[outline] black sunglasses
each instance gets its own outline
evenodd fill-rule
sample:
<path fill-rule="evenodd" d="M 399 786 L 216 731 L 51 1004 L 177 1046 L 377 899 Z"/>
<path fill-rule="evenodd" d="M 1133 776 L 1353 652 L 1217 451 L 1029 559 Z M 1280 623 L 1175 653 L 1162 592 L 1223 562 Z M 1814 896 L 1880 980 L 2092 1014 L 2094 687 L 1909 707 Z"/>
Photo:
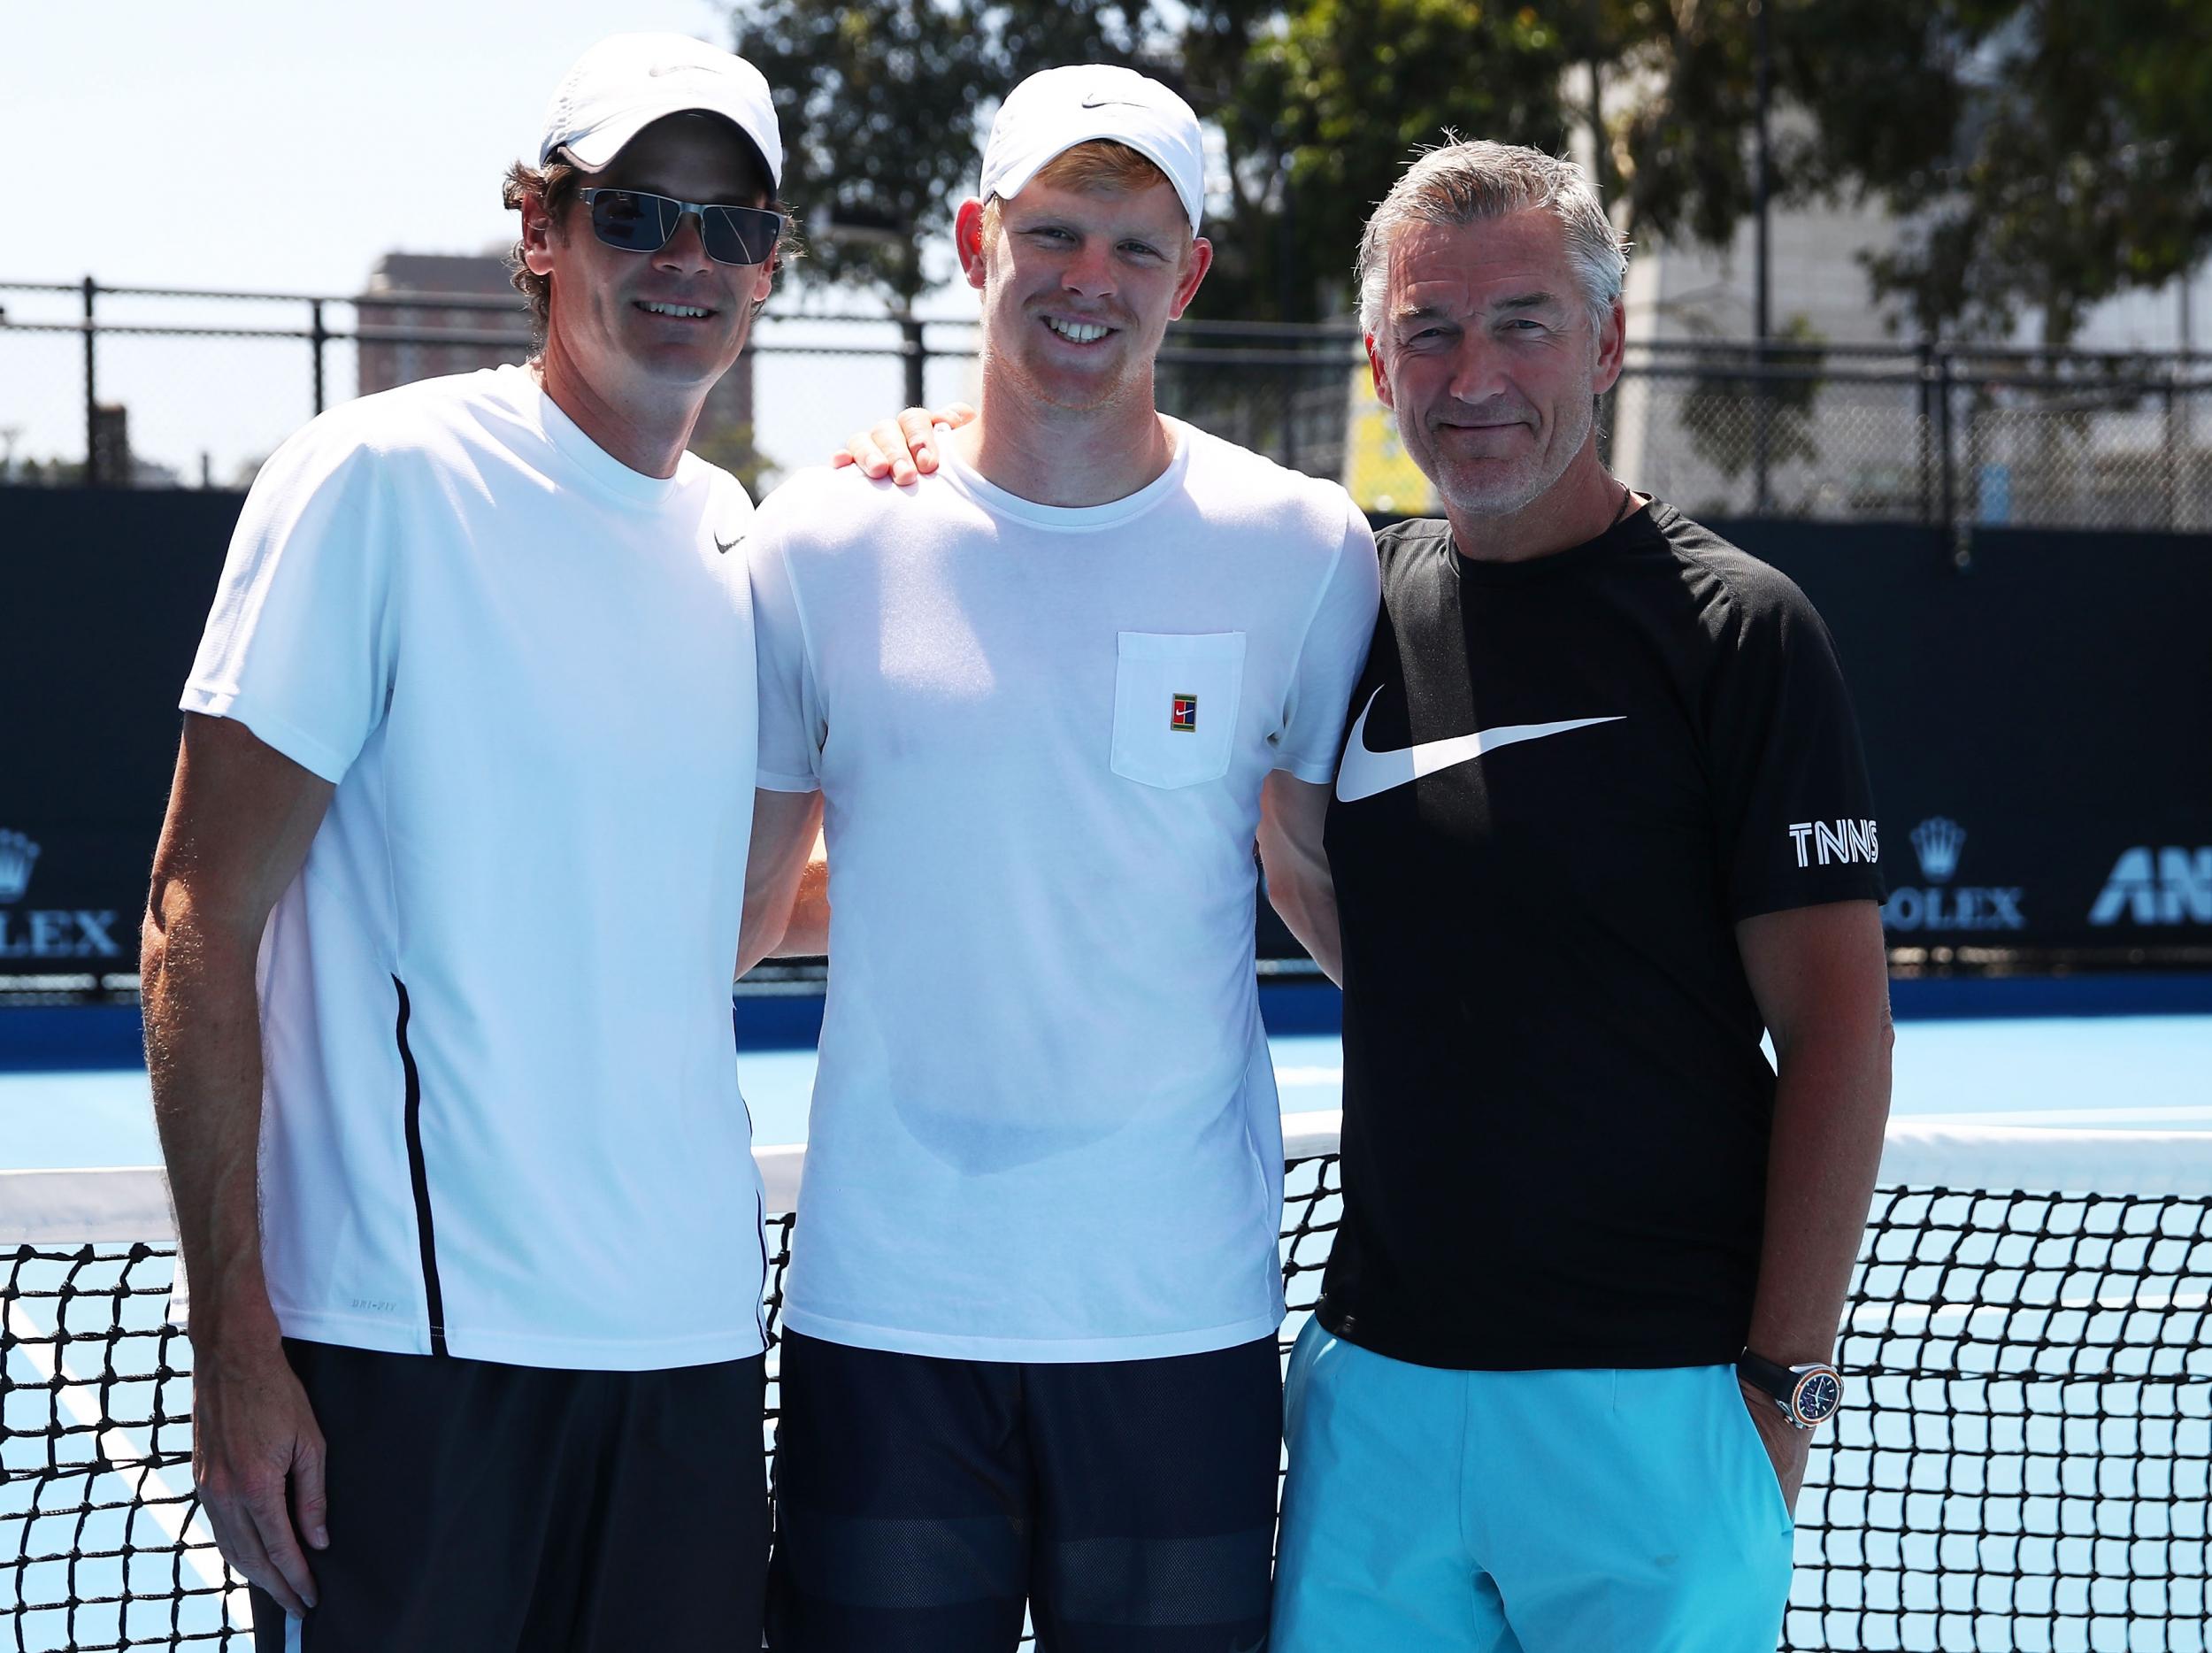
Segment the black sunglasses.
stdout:
<path fill-rule="evenodd" d="M 697 214 L 704 251 L 716 262 L 738 265 L 762 264 L 772 256 L 781 233 L 784 219 L 777 211 L 744 205 L 687 203 L 653 193 L 596 187 L 581 191 L 580 198 L 588 206 L 595 234 L 604 244 L 641 254 L 658 250 L 677 233 L 685 214 Z"/>

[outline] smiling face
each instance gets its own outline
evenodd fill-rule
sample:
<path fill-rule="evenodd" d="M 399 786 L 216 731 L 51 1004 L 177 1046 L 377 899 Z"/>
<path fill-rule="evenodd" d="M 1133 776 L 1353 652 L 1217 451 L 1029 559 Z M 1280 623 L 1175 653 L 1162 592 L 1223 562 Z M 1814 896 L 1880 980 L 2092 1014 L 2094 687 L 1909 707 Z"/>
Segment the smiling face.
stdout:
<path fill-rule="evenodd" d="M 1548 211 L 1531 210 L 1457 226 L 1413 221 L 1398 232 L 1389 250 L 1387 294 L 1378 330 L 1367 342 L 1378 396 L 1393 410 L 1409 453 L 1452 510 L 1472 518 L 1510 516 L 1545 496 L 1586 450 L 1594 466 L 1594 400 L 1618 377 L 1624 319 L 1617 301 L 1597 319 L 1567 258 L 1563 227 Z"/>
<path fill-rule="evenodd" d="M 552 278 L 546 356 L 584 381 L 596 397 L 611 407 L 641 409 L 696 402 L 733 363 L 747 337 L 754 309 L 769 293 L 775 265 L 730 265 L 706 256 L 696 218 L 687 214 L 673 237 L 657 251 L 641 253 L 605 245 L 593 233 L 588 207 L 577 200 L 556 224 L 541 211 L 525 211 L 524 256 L 531 270 Z M 730 126 L 713 117 L 682 113 L 648 125 L 605 168 L 586 179 L 587 187 L 638 189 L 687 201 L 722 204 L 767 205 L 769 188 L 749 144 Z"/>
<path fill-rule="evenodd" d="M 1155 171 L 1156 181 L 1132 191 L 1100 191 L 1056 185 L 1041 175 L 989 212 L 973 199 L 961 208 L 955 235 L 968 281 L 983 295 L 981 322 L 987 392 L 993 381 L 1041 405 L 1077 412 L 1136 403 L 1151 411 L 1154 361 L 1167 324 L 1183 314 L 1210 263 L 1211 246 L 1191 234 L 1188 216 L 1171 185 Z"/>

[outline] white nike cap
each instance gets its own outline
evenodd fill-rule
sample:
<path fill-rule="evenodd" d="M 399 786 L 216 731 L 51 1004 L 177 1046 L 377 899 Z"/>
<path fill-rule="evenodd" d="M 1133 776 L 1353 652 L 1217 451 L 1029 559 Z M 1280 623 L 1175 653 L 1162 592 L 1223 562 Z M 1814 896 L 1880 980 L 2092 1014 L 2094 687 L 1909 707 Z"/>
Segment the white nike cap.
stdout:
<path fill-rule="evenodd" d="M 600 172 L 645 127 L 668 115 L 695 111 L 718 115 L 734 124 L 757 148 L 769 172 L 772 188 L 780 188 L 784 150 L 769 85 L 757 68 L 730 52 L 675 33 L 635 33 L 612 35 L 594 46 L 572 65 L 556 90 L 547 111 L 538 157 L 542 167 L 561 150 L 584 172 Z"/>
<path fill-rule="evenodd" d="M 1205 195 L 1202 140 L 1196 115 L 1186 102 L 1163 84 L 1123 66 L 1079 64 L 1033 73 L 1012 90 L 1000 105 L 985 149 L 980 183 L 981 198 L 1016 196 L 1055 157 L 1083 142 L 1106 139 L 1126 144 L 1158 165 L 1172 185 L 1196 233 Z"/>

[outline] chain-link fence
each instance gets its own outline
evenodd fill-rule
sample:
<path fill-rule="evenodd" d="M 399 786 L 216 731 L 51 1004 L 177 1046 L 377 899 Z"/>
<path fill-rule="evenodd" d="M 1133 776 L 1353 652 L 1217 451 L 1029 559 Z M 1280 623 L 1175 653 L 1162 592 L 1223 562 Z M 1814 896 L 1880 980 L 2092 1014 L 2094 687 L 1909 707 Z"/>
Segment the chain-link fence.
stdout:
<path fill-rule="evenodd" d="M 1847 347 L 1690 342 L 1634 345 L 1610 411 L 1610 457 L 1619 473 L 1694 512 L 1718 516 L 1781 516 L 2101 529 L 2201 530 L 2212 527 L 2212 357 L 2045 352 L 1992 347 Z"/>
<path fill-rule="evenodd" d="M 1609 461 L 1620 474 L 1695 513 L 2152 530 L 2212 528 L 2212 357 L 2056 353 L 1977 346 L 1824 346 L 1790 342 L 1650 341 L 1634 342 L 1601 423 Z M 488 259 L 472 293 L 386 290 L 350 297 L 0 282 L 0 481 L 239 487 L 283 437 L 326 405 L 411 380 L 524 358 L 530 348 L 526 315 Z M 787 299 L 757 324 L 749 350 L 710 400 L 694 445 L 757 487 L 827 456 L 849 433 L 914 400 L 974 398 L 977 335 L 973 321 L 815 314 Z M 1340 477 L 1370 509 L 1418 512 L 1434 502 L 1371 393 L 1356 328 L 1189 322 L 1171 330 L 1157 376 L 1162 407 L 1311 473 Z"/>

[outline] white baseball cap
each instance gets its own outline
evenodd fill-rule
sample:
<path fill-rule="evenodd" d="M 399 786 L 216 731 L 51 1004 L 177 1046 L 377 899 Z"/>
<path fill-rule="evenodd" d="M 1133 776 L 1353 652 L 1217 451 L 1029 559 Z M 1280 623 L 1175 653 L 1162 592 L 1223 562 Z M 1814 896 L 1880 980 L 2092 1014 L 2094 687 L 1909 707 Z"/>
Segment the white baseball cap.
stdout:
<path fill-rule="evenodd" d="M 767 166 L 772 188 L 780 188 L 784 150 L 769 86 L 758 69 L 730 52 L 675 33 L 633 33 L 611 36 L 591 48 L 570 67 L 554 94 L 547 111 L 538 163 L 544 165 L 561 150 L 585 172 L 600 172 L 645 126 L 671 114 L 701 111 L 731 120 L 752 142 Z"/>
<path fill-rule="evenodd" d="M 1110 140 L 1128 145 L 1158 165 L 1171 183 L 1196 232 L 1201 221 L 1204 195 L 1203 142 L 1196 116 L 1187 102 L 1159 82 L 1123 66 L 1078 64 L 1029 75 L 1006 96 L 997 112 L 985 150 L 980 182 L 981 197 L 1014 197 L 1055 157 L 1086 141 Z"/>

